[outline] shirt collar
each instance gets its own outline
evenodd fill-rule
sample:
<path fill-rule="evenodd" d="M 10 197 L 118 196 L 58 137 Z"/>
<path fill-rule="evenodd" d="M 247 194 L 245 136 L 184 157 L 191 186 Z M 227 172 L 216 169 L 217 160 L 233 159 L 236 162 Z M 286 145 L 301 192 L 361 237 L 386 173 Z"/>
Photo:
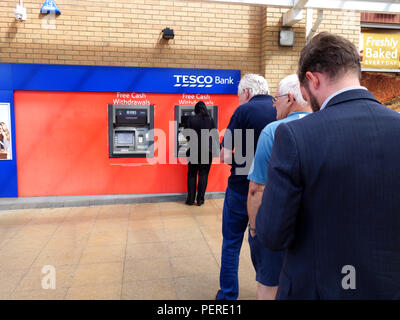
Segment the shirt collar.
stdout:
<path fill-rule="evenodd" d="M 287 118 L 292 117 L 299 115 L 303 115 L 302 114 L 306 115 L 311 113 L 312 112 L 304 111 L 295 111 L 297 112 L 290 113 L 287 117 Z"/>
<path fill-rule="evenodd" d="M 368 90 L 368 89 L 362 86 L 353 86 L 351 87 L 347 87 L 340 90 L 332 94 L 327 98 L 325 100 L 320 109 L 320 111 L 324 109 L 330 100 L 334 97 L 344 92 L 352 90 L 359 89 Z"/>

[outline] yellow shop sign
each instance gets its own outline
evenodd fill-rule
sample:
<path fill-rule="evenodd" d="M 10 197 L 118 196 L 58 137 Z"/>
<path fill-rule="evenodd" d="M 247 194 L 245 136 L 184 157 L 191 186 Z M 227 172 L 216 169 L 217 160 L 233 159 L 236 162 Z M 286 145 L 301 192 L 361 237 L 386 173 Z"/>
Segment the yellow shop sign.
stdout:
<path fill-rule="evenodd" d="M 362 67 L 365 68 L 388 69 L 400 69 L 400 33 L 363 33 L 363 51 Z"/>

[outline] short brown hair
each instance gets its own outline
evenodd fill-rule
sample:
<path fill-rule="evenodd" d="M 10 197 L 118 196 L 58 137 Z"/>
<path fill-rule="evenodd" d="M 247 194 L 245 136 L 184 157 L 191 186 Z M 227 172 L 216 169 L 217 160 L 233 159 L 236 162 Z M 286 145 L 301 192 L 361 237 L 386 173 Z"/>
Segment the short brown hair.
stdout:
<path fill-rule="evenodd" d="M 301 51 L 298 69 L 298 76 L 301 84 L 305 84 L 305 76 L 307 71 L 326 73 L 331 80 L 335 80 L 339 75 L 352 70 L 357 73 L 360 79 L 361 73 L 360 57 L 358 51 L 353 43 L 343 37 L 327 32 L 321 32 L 310 40 L 310 41 Z"/>

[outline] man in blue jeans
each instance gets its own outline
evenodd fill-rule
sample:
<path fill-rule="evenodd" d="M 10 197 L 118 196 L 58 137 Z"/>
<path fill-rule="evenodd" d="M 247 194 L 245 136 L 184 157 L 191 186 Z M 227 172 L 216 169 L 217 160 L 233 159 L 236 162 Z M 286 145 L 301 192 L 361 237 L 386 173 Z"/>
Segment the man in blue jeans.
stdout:
<path fill-rule="evenodd" d="M 238 88 L 239 106 L 235 111 L 231 118 L 223 140 L 220 161 L 232 165 L 224 202 L 222 224 L 223 243 L 222 248 L 220 278 L 220 289 L 216 295 L 216 300 L 233 300 L 237 299 L 239 292 L 238 275 L 239 259 L 244 233 L 248 224 L 247 199 L 249 184 L 247 177 L 254 155 L 259 136 L 263 128 L 269 123 L 276 120 L 276 112 L 273 106 L 272 98 L 268 93 L 268 83 L 262 76 L 254 74 L 247 74 L 241 80 Z"/>

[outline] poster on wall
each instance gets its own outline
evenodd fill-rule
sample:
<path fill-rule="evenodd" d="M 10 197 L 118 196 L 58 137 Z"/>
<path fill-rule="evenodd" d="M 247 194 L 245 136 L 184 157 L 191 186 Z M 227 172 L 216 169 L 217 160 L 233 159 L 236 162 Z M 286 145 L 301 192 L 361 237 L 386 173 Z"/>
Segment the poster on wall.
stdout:
<path fill-rule="evenodd" d="M 396 72 L 400 71 L 400 32 L 362 32 L 360 44 L 360 54 L 362 61 L 362 69 L 368 71 L 379 71 Z"/>
<path fill-rule="evenodd" d="M 11 126 L 10 107 L 10 103 L 0 103 L 0 160 L 12 160 L 11 133 Z"/>

